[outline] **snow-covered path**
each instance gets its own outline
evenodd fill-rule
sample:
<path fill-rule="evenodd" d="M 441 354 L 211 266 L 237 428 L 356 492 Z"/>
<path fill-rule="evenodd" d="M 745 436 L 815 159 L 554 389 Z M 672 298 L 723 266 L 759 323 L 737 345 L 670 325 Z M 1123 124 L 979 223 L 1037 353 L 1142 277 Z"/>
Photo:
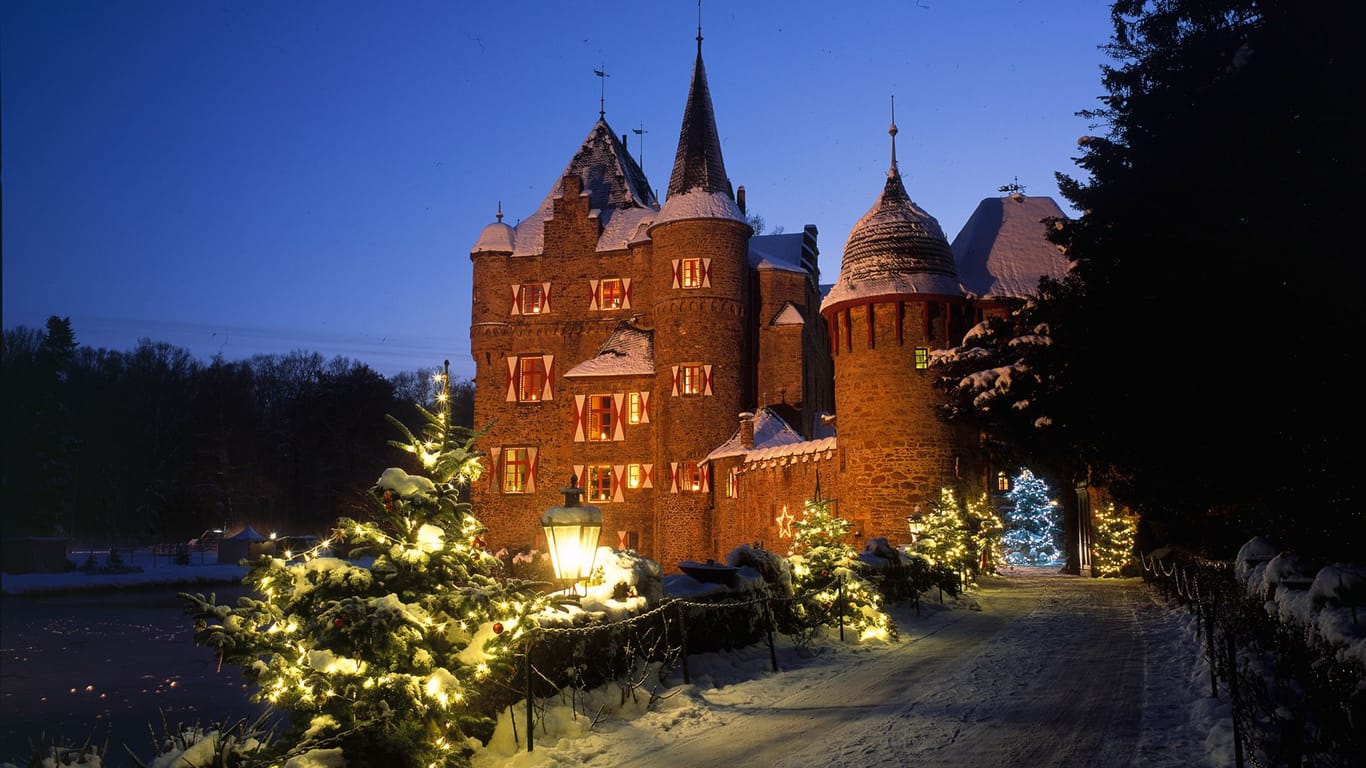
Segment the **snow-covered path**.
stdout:
<path fill-rule="evenodd" d="M 748 680 L 695 680 L 647 713 L 628 721 L 604 720 L 590 733 L 571 739 L 539 739 L 534 754 L 482 755 L 478 765 L 691 765 L 730 764 L 808 768 L 816 766 L 1143 766 L 1149 768 L 1207 765 L 1202 736 L 1187 723 L 1193 654 L 1183 634 L 1141 581 L 1069 577 L 1044 569 L 1018 569 L 971 594 L 982 610 L 927 610 L 919 618 L 911 606 L 896 606 L 894 613 L 902 632 L 900 643 L 875 648 L 836 646 L 815 659 L 780 658 L 780 673 L 763 670 Z"/>

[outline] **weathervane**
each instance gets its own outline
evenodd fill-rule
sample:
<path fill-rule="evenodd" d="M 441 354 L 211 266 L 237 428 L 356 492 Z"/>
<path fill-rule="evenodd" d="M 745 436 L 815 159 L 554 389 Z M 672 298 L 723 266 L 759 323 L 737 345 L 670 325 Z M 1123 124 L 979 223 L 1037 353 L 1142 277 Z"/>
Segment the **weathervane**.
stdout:
<path fill-rule="evenodd" d="M 648 131 L 643 128 L 643 120 L 639 129 L 632 129 L 635 134 L 640 137 L 640 150 L 639 148 L 640 159 L 639 163 L 643 169 L 644 164 L 643 159 L 643 137 Z"/>
<path fill-rule="evenodd" d="M 610 76 L 605 70 L 605 63 L 602 69 L 594 69 L 594 74 L 600 78 L 600 118 L 605 118 L 605 79 Z"/>
<path fill-rule="evenodd" d="M 894 174 L 898 173 L 896 155 L 895 138 L 898 133 L 898 129 L 895 120 L 895 98 L 893 94 L 891 97 L 891 122 L 889 130 L 889 134 L 891 137 L 891 168 L 890 173 Z"/>

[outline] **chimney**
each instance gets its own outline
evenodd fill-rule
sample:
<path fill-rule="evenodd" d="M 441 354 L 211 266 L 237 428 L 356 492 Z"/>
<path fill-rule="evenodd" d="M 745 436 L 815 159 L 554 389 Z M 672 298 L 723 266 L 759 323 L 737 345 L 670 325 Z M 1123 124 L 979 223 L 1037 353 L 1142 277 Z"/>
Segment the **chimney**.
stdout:
<path fill-rule="evenodd" d="M 739 414 L 740 424 L 740 436 L 741 446 L 745 449 L 749 450 L 754 448 L 754 413 L 750 412 L 743 412 Z"/>
<path fill-rule="evenodd" d="M 742 185 L 738 187 L 736 194 L 736 203 L 742 215 L 747 215 L 746 204 L 746 198 L 745 187 Z"/>

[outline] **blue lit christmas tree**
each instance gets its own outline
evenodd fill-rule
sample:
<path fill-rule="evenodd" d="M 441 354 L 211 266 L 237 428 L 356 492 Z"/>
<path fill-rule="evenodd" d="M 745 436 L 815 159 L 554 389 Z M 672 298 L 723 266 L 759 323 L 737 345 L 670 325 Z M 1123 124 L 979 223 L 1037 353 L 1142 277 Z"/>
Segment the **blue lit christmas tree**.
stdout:
<path fill-rule="evenodd" d="M 1026 468 L 1017 476 L 1006 496 L 1014 508 L 1006 514 L 1003 544 L 1006 562 L 1012 565 L 1038 566 L 1059 564 L 1062 559 L 1061 534 L 1055 503 L 1051 500 L 1048 485 Z"/>

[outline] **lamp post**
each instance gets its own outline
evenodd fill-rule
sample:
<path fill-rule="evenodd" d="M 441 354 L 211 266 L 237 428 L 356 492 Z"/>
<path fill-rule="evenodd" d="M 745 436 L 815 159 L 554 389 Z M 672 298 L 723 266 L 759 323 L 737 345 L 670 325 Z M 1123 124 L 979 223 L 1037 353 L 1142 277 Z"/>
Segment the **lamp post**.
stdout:
<path fill-rule="evenodd" d="M 547 508 L 541 520 L 556 577 L 565 584 L 567 590 L 572 590 L 578 581 L 588 579 L 593 571 L 598 543 L 602 527 L 602 512 L 597 506 L 581 505 L 579 498 L 585 492 L 583 488 L 577 487 L 577 477 L 571 477 L 570 486 L 560 489 L 565 496 L 564 505 Z"/>
<path fill-rule="evenodd" d="M 914 508 L 913 513 L 906 518 L 909 532 L 911 537 L 911 544 L 914 545 L 918 539 L 926 530 L 926 526 L 923 520 L 921 509 L 918 503 Z"/>

